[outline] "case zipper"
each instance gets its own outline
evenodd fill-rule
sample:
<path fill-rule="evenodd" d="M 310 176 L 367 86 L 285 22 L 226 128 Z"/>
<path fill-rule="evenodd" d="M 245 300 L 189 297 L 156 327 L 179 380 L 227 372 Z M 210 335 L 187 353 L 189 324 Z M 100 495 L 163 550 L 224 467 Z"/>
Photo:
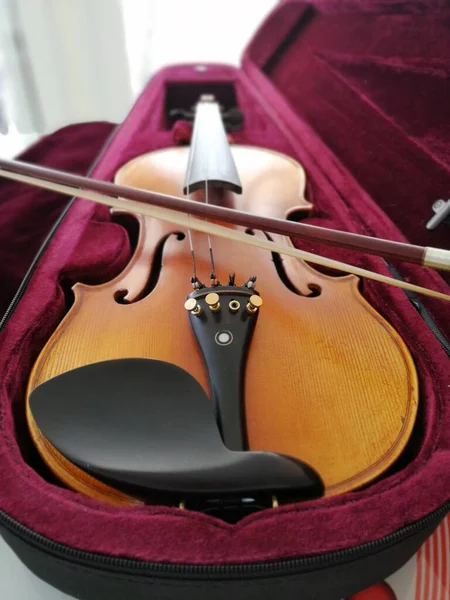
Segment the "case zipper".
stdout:
<path fill-rule="evenodd" d="M 87 567 L 96 567 L 106 570 L 137 575 L 145 575 L 159 577 L 182 576 L 206 580 L 218 577 L 229 579 L 255 578 L 263 576 L 283 576 L 320 568 L 326 568 L 364 557 L 373 553 L 381 551 L 395 545 L 433 525 L 437 526 L 450 510 L 450 501 L 420 520 L 378 540 L 362 544 L 349 548 L 303 558 L 282 560 L 270 562 L 221 565 L 195 565 L 151 562 L 113 557 L 106 555 L 81 551 L 53 541 L 37 533 L 0 511 L 0 523 L 23 541 L 31 544 L 39 549 L 60 559 L 67 559 Z"/>

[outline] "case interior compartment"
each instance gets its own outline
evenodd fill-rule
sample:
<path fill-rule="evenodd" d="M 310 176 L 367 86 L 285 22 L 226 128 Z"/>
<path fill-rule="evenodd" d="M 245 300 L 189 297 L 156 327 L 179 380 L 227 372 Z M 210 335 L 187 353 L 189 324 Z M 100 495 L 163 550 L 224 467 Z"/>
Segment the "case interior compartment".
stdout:
<path fill-rule="evenodd" d="M 433 216 L 432 205 L 436 199 L 447 198 L 450 185 L 450 123 L 447 99 L 450 94 L 450 63 L 449 8 L 433 2 L 348 1 L 344 3 L 327 0 L 308 3 L 290 0 L 268 19 L 247 49 L 243 65 L 256 67 L 269 80 L 300 120 L 307 123 L 371 197 L 396 224 L 411 243 L 450 249 L 449 224 L 428 232 L 424 225 Z"/>

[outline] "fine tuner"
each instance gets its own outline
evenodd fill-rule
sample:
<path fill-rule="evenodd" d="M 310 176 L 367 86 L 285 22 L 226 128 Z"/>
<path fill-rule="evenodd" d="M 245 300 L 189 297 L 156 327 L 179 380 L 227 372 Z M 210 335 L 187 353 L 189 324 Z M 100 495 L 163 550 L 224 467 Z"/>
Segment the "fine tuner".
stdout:
<path fill-rule="evenodd" d="M 248 297 L 248 290 L 254 289 L 256 277 L 252 276 L 242 287 L 235 286 L 233 273 L 229 279 L 228 287 L 222 287 L 219 282 L 214 285 L 214 291 L 208 291 L 212 288 L 207 288 L 206 292 L 203 283 L 196 287 L 197 283 L 193 284 L 195 290 L 202 290 L 201 294 L 192 295 L 184 302 L 184 308 L 193 315 L 198 317 L 203 314 L 203 309 L 199 301 L 200 298 L 204 298 L 204 302 L 211 312 L 218 313 L 221 309 L 221 294 L 230 290 L 230 288 L 235 287 L 237 297 L 227 301 L 228 310 L 235 315 L 239 310 L 241 306 L 239 299 L 239 294 L 247 296 L 245 310 L 250 314 L 255 314 L 263 304 L 262 298 L 255 291 Z"/>
<path fill-rule="evenodd" d="M 213 292 L 215 293 L 208 293 L 205 298 L 205 302 L 211 312 L 217 313 L 221 310 L 220 297 L 220 293 Z M 247 303 L 245 306 L 246 311 L 250 314 L 255 314 L 262 305 L 263 301 L 260 297 L 255 294 L 249 298 Z M 185 309 L 195 316 L 199 316 L 203 313 L 203 309 L 197 300 L 191 297 L 184 304 Z M 233 315 L 238 312 L 241 306 L 240 301 L 233 299 L 228 302 L 228 308 Z"/>

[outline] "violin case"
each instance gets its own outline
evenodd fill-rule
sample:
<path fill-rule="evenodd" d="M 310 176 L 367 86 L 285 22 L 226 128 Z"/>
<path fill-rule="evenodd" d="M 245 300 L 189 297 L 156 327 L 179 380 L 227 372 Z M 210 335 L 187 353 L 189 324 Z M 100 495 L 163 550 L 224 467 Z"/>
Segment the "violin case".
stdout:
<path fill-rule="evenodd" d="M 231 524 L 206 513 L 163 506 L 114 507 L 66 489 L 46 470 L 28 436 L 24 407 L 26 384 L 33 362 L 70 305 L 70 287 L 77 281 L 98 285 L 121 273 L 132 253 L 132 235 L 102 206 L 5 180 L 0 182 L 0 310 L 2 315 L 0 346 L 0 530 L 9 546 L 37 576 L 81 600 L 150 599 L 337 599 L 347 597 L 389 576 L 411 557 L 445 517 L 450 507 L 450 312 L 447 303 L 365 280 L 360 284 L 365 297 L 398 331 L 413 355 L 420 379 L 420 411 L 410 443 L 395 467 L 373 484 L 351 493 L 262 510 Z M 293 157 L 304 166 L 308 180 L 307 197 L 315 206 L 304 222 L 373 236 L 450 249 L 449 227 L 444 224 L 432 231 L 426 229 L 433 203 L 450 192 L 450 8 L 440 1 L 289 0 L 278 5 L 260 27 L 244 52 L 240 68 L 219 64 L 169 66 L 154 75 L 121 125 L 101 122 L 72 125 L 43 138 L 18 158 L 25 161 L 111 181 L 120 165 L 142 153 L 186 142 L 189 128 L 182 121 L 171 125 L 168 115 L 172 109 L 189 108 L 202 92 L 213 93 L 223 106 L 237 106 L 243 113 L 243 127 L 231 133 L 233 141 L 273 149 Z M 299 247 L 450 294 L 450 276 L 406 263 L 391 265 L 383 259 L 296 240 Z"/>

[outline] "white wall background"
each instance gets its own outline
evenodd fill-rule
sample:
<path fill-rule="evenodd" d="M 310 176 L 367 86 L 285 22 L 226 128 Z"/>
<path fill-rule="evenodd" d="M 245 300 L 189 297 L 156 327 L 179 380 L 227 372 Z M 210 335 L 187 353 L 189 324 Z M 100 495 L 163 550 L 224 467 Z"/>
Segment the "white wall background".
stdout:
<path fill-rule="evenodd" d="M 121 121 L 129 111 L 135 98 L 151 75 L 165 65 L 186 62 L 220 62 L 239 65 L 242 53 L 256 28 L 276 4 L 275 0 L 162 0 L 0 0 L 0 112 L 2 106 L 8 132 L 0 132 L 0 155 L 13 155 L 37 137 L 70 123 L 95 120 Z"/>

